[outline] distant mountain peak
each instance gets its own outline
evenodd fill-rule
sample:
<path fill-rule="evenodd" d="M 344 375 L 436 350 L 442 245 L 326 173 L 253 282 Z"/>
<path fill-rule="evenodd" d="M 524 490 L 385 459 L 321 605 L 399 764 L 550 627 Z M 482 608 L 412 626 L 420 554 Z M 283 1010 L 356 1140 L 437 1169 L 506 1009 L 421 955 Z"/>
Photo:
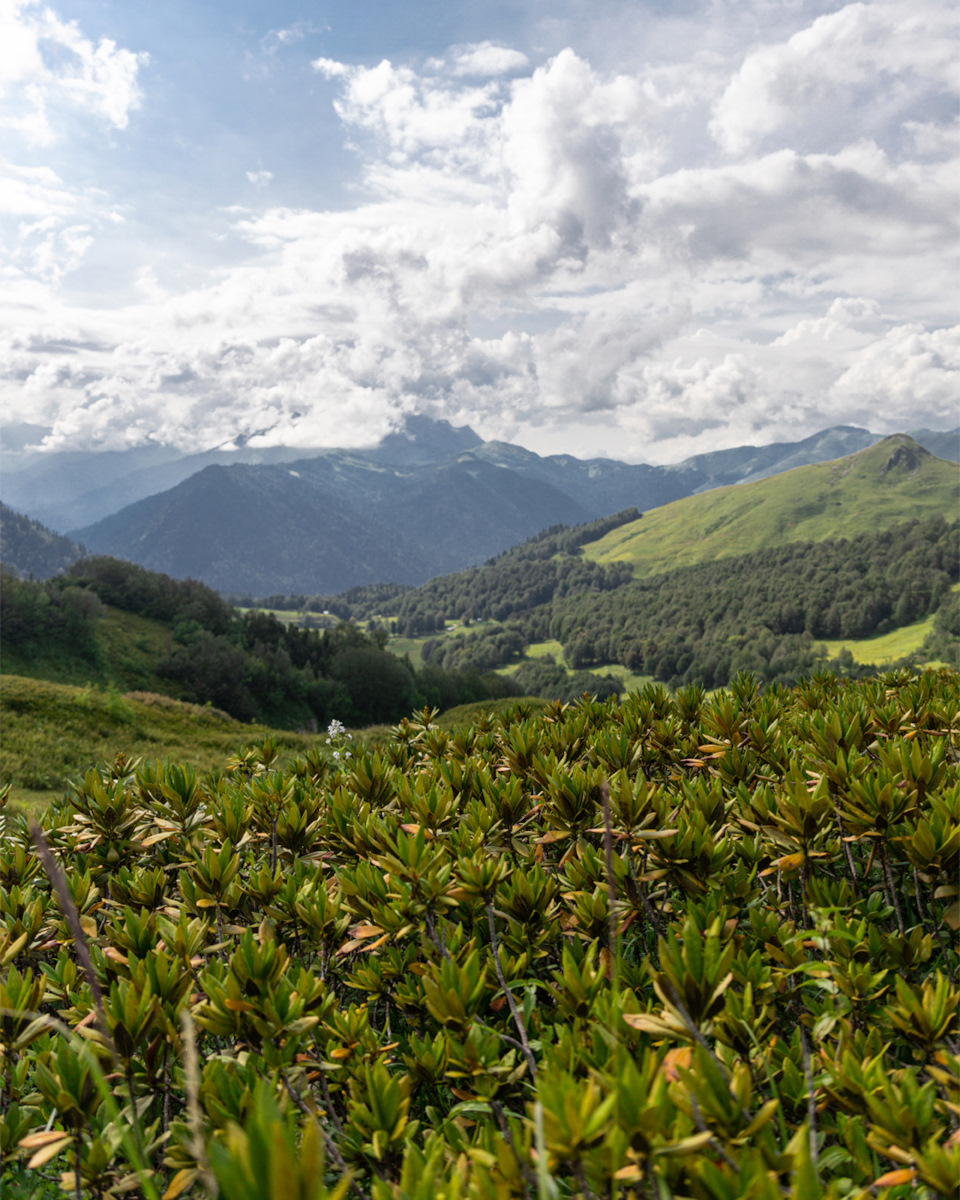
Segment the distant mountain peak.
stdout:
<path fill-rule="evenodd" d="M 453 426 L 448 420 L 437 420 L 423 415 L 409 414 L 399 429 L 383 438 L 377 446 L 364 452 L 365 457 L 393 465 L 413 466 L 439 463 L 482 445 L 482 440 L 469 426 Z"/>

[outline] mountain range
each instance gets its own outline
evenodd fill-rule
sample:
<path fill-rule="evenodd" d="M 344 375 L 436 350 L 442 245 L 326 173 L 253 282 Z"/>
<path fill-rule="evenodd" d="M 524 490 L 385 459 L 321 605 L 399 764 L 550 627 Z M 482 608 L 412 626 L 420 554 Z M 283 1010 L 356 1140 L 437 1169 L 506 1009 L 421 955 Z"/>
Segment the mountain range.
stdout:
<path fill-rule="evenodd" d="M 568 455 L 543 456 L 506 442 L 484 442 L 471 429 L 413 416 L 403 429 L 369 450 L 257 450 L 244 446 L 188 456 L 162 446 L 97 455 L 79 453 L 16 457 L 0 478 L 3 500 L 86 545 L 89 551 L 124 558 L 177 577 L 193 576 L 226 593 L 262 595 L 271 592 L 333 594 L 358 585 L 380 582 L 418 584 L 434 576 L 472 566 L 552 525 L 581 523 L 634 505 L 643 512 L 715 488 L 759 480 L 800 466 L 839 458 L 876 443 L 879 436 L 855 427 L 835 427 L 798 442 L 716 451 L 667 466 L 629 464 L 609 459 L 581 460 Z M 914 439 L 938 456 L 958 459 L 958 433 L 914 431 Z"/>

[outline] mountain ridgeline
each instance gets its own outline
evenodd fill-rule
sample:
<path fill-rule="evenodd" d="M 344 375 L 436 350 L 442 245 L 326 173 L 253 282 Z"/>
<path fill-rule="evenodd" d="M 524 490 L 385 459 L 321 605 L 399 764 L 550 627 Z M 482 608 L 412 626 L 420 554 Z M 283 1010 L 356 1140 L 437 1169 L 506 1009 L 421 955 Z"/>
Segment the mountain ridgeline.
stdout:
<path fill-rule="evenodd" d="M 442 707 L 526 691 L 564 700 L 577 691 L 614 692 L 617 681 L 584 674 L 610 665 L 669 683 L 721 686 L 746 669 L 768 682 L 787 683 L 816 670 L 827 658 L 820 639 L 860 639 L 935 616 L 925 655 L 953 663 L 957 655 L 958 473 L 955 465 L 936 458 L 903 434 L 835 462 L 801 467 L 779 476 L 682 499 L 641 516 L 636 506 L 579 525 L 557 524 L 466 571 L 437 576 L 417 587 L 381 583 L 329 595 L 276 593 L 258 602 L 233 595 L 245 607 L 282 607 L 326 611 L 342 621 L 327 631 L 287 628 L 267 612 L 240 613 L 202 581 L 183 581 L 105 556 L 84 559 L 44 585 L 3 576 L 3 669 L 30 674 L 32 659 L 43 659 L 48 678 L 70 682 L 85 661 L 107 675 L 98 625 L 105 608 L 154 622 L 155 676 L 178 698 L 215 705 L 240 718 L 296 728 L 337 718 L 359 724 L 397 720 L 422 702 Z M 390 633 L 422 639 L 419 667 L 386 651 Z M 537 650 L 538 660 L 526 659 L 527 648 L 551 641 L 563 652 L 563 667 Z M 267 560 L 272 498 L 268 487 L 259 504 Z M 132 687 L 122 663 L 107 682 Z M 513 680 L 492 672 L 519 664 Z M 232 547 L 207 545 L 227 557 Z M 225 473 L 238 480 L 247 467 Z M 837 667 L 856 669 L 850 657 Z"/>
<path fill-rule="evenodd" d="M 416 585 L 436 575 L 471 567 L 556 523 L 579 524 L 634 505 L 645 513 L 678 499 L 717 488 L 759 480 L 799 466 L 837 458 L 872 445 L 878 437 L 862 429 L 836 426 L 799 442 L 736 448 L 699 455 L 672 466 L 630 464 L 604 458 L 582 460 L 566 455 L 543 456 L 504 442 L 483 442 L 471 429 L 411 416 L 403 428 L 370 449 L 305 451 L 282 446 L 262 450 L 244 443 L 188 456 L 169 447 L 149 446 L 122 452 L 46 454 L 2 449 L 1 498 L 54 529 L 72 533 L 95 553 L 120 557 L 178 577 L 195 577 L 224 592 L 332 594 L 374 582 Z M 957 435 L 919 431 L 917 437 L 935 453 L 957 458 Z M 32 569 L 7 556 L 8 565 L 20 571 Z"/>
<path fill-rule="evenodd" d="M 166 493 L 151 496 L 75 533 L 93 552 L 121 557 L 178 577 L 194 576 L 223 592 L 262 594 L 269 592 L 338 593 L 357 585 L 385 583 L 416 585 L 438 575 L 469 568 L 552 525 L 583 523 L 632 506 L 643 512 L 700 492 L 769 475 L 796 462 L 818 462 L 857 450 L 875 440 L 866 431 L 837 428 L 798 443 L 716 452 L 670 467 L 628 464 L 607 459 L 581 460 L 565 455 L 543 457 L 511 444 L 479 442 L 469 430 L 450 432 L 472 443 L 450 454 L 451 437 L 437 437 L 412 456 L 422 434 L 436 432 L 430 422 L 406 442 L 389 441 L 372 452 L 332 451 L 284 464 L 210 465 Z"/>

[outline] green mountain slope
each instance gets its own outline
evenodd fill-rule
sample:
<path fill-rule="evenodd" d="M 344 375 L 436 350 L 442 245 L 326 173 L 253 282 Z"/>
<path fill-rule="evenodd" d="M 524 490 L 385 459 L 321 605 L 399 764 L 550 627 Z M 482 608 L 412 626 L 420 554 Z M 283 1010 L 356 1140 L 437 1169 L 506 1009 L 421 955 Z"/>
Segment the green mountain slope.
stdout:
<path fill-rule="evenodd" d="M 821 541 L 877 531 L 910 519 L 940 514 L 952 520 L 960 499 L 960 475 L 957 465 L 934 457 L 906 435 L 898 434 L 845 458 L 818 465 L 805 466 L 768 479 L 691 496 L 663 506 L 583 547 L 583 555 L 599 563 L 628 562 L 639 577 L 793 542 Z"/>

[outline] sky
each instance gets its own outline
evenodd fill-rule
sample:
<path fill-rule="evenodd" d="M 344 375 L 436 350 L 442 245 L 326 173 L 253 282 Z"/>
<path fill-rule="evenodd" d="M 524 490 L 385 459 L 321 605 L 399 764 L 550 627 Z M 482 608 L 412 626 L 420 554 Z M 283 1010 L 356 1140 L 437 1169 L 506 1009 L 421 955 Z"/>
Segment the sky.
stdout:
<path fill-rule="evenodd" d="M 155 442 L 191 451 L 244 443 L 304 447 L 370 445 L 418 412 L 538 451 L 661 463 L 724 447 L 799 439 L 834 424 L 854 424 L 879 432 L 956 426 L 960 365 L 957 9 L 951 1 L 897 0 L 843 4 L 819 0 L 313 0 L 169 0 L 158 6 L 120 0 L 0 0 L 0 437 L 49 449 L 125 449 Z"/>

